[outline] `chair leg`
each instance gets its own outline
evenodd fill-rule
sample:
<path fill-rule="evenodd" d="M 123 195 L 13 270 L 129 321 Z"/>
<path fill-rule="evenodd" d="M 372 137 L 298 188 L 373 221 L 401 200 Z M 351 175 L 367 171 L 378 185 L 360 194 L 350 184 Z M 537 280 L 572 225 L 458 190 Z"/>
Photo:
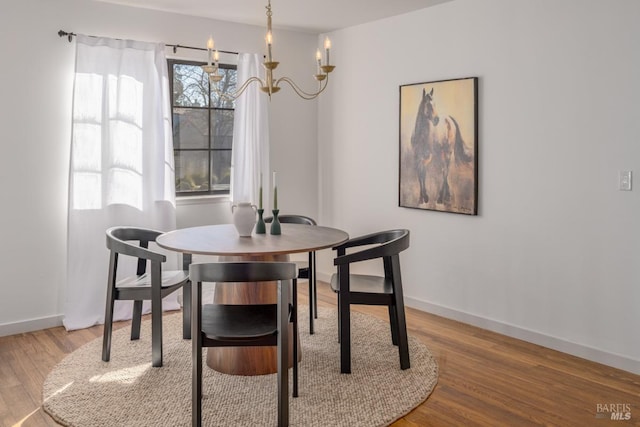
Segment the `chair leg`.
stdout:
<path fill-rule="evenodd" d="M 391 260 L 392 274 L 394 285 L 394 291 L 396 318 L 396 324 L 398 347 L 399 352 L 400 366 L 402 370 L 410 368 L 410 363 L 406 325 L 405 311 L 403 299 L 403 293 L 399 259 L 399 258 L 396 254 Z"/>
<path fill-rule="evenodd" d="M 193 285 L 190 280 L 183 285 L 183 339 L 191 339 L 191 321 L 192 299 L 191 294 Z M 183 264 L 182 269 L 187 272 L 192 261 L 192 254 L 183 254 L 182 259 Z"/>
<path fill-rule="evenodd" d="M 115 280 L 115 272 L 117 264 L 117 253 L 112 252 L 110 256 L 110 262 L 108 278 L 107 296 L 106 301 L 104 326 L 103 333 L 103 337 L 102 360 L 106 362 L 110 360 L 110 352 L 113 322 L 113 316 L 115 296 L 114 294 Z"/>
<path fill-rule="evenodd" d="M 341 333 L 341 319 L 340 312 L 339 310 L 338 312 L 338 343 L 340 343 Z M 338 293 L 337 296 L 337 301 L 338 311 L 340 306 L 340 293 Z"/>
<path fill-rule="evenodd" d="M 163 363 L 162 346 L 162 306 L 161 283 L 161 267 L 159 262 L 157 263 L 152 262 L 152 279 L 151 290 L 152 296 L 151 300 L 152 334 L 152 367 L 161 367 Z"/>
<path fill-rule="evenodd" d="M 396 309 L 397 315 L 397 337 L 400 362 L 401 369 L 404 370 L 410 368 L 410 363 L 406 325 L 404 306 L 402 301 L 398 301 Z"/>
<path fill-rule="evenodd" d="M 308 286 L 309 304 L 309 333 L 314 335 L 314 303 L 315 299 L 314 298 L 313 275 L 314 271 L 313 266 L 313 259 L 312 252 L 309 252 Z"/>
<path fill-rule="evenodd" d="M 195 283 L 191 293 L 191 306 L 193 310 L 191 318 L 192 362 L 192 427 L 200 427 L 202 420 L 201 414 L 202 410 L 202 338 L 200 330 L 201 316 L 201 287 L 199 283 Z"/>
<path fill-rule="evenodd" d="M 340 349 L 341 373 L 351 373 L 351 357 L 350 334 L 350 308 L 349 291 L 350 287 L 349 282 L 349 278 L 348 265 L 341 265 L 338 267 L 339 283 L 339 317 L 340 333 L 339 337 L 340 341 Z"/>
<path fill-rule="evenodd" d="M 318 302 L 317 291 L 316 268 L 316 254 L 314 251 L 312 254 L 312 263 L 313 267 L 310 271 L 310 276 L 314 277 L 313 278 L 313 300 L 314 308 L 313 312 L 314 314 L 314 318 L 317 319 L 318 317 Z"/>
<path fill-rule="evenodd" d="M 191 281 L 187 281 L 182 287 L 183 291 L 183 339 L 191 339 L 191 312 L 192 308 L 191 303 L 192 303 L 191 299 L 192 285 Z"/>
<path fill-rule="evenodd" d="M 278 281 L 278 299 L 277 322 L 278 333 L 277 340 L 277 356 L 278 404 L 278 426 L 289 426 L 288 362 L 289 350 L 288 318 L 289 316 L 289 285 L 288 281 Z"/>
<path fill-rule="evenodd" d="M 350 309 L 348 300 L 343 296 L 340 301 L 339 313 L 340 333 L 340 349 L 341 369 L 341 373 L 351 373 L 351 363 L 350 332 Z"/>
<path fill-rule="evenodd" d="M 109 289 L 108 293 L 105 314 L 105 318 L 103 335 L 103 339 L 102 360 L 106 362 L 110 360 L 110 352 L 113 323 L 113 316 L 114 304 L 113 291 Z"/>
<path fill-rule="evenodd" d="M 143 300 L 135 300 L 133 306 L 132 322 L 131 331 L 131 340 L 137 340 L 140 338 L 141 318 L 142 314 L 142 310 Z"/>
<path fill-rule="evenodd" d="M 398 334 L 397 315 L 397 311 L 395 306 L 393 305 L 389 305 L 388 307 L 390 324 L 392 343 L 397 346 L 398 344 Z"/>
<path fill-rule="evenodd" d="M 293 390 L 292 397 L 298 397 L 298 333 L 297 310 L 297 280 L 293 278 L 292 311 L 293 335 Z"/>

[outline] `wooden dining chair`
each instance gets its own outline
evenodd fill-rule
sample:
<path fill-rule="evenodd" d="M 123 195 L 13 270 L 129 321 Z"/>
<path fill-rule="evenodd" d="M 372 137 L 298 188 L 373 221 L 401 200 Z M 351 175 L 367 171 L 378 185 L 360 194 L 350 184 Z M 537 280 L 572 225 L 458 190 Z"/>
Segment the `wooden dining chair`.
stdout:
<path fill-rule="evenodd" d="M 298 269 L 298 279 L 308 279 L 309 311 L 309 333 L 314 334 L 314 317 L 316 320 L 318 316 L 317 301 L 316 264 L 316 252 L 312 251 L 308 253 L 308 261 L 295 261 Z M 316 226 L 317 224 L 315 220 L 309 217 L 301 215 L 285 214 L 287 215 L 279 215 L 278 218 L 281 223 L 299 224 Z M 267 217 L 264 219 L 265 223 L 271 223 L 274 217 Z"/>
<path fill-rule="evenodd" d="M 148 229 L 132 227 L 114 227 L 106 230 L 106 244 L 110 252 L 102 354 L 102 361 L 110 361 L 110 355 L 114 304 L 116 300 L 134 300 L 131 333 L 131 340 L 139 340 L 143 300 L 151 300 L 152 346 L 152 367 L 161 367 L 163 362 L 162 351 L 162 298 L 180 289 L 183 289 L 183 338 L 187 339 L 191 338 L 190 321 L 191 311 L 190 301 L 191 284 L 186 270 L 169 271 L 163 270 L 162 265 L 166 260 L 165 255 L 148 249 L 150 242 L 154 242 L 162 232 Z M 120 254 L 138 259 L 136 274 L 118 280 L 118 263 Z M 190 263 L 190 255 L 183 260 L 183 269 Z M 147 272 L 147 263 L 150 263 L 150 272 Z"/>
<path fill-rule="evenodd" d="M 193 307 L 191 323 L 192 331 L 192 426 L 201 427 L 202 413 L 202 347 L 273 346 L 277 346 L 278 420 L 278 426 L 288 426 L 289 419 L 288 390 L 289 322 L 293 323 L 293 396 L 298 397 L 298 358 L 296 298 L 297 271 L 294 263 L 286 262 L 221 262 L 215 263 L 190 264 L 189 274 L 193 284 L 191 307 Z M 278 281 L 278 304 L 233 305 L 221 304 L 210 304 L 202 305 L 202 282 L 228 283 L 233 282 Z M 292 282 L 292 295 L 290 304 L 289 286 Z"/>
<path fill-rule="evenodd" d="M 340 245 L 332 248 L 338 252 L 333 264 L 337 266 L 337 273 L 333 274 L 331 280 L 331 289 L 338 294 L 338 315 L 341 369 L 342 373 L 351 373 L 350 310 L 350 305 L 388 305 L 392 343 L 398 347 L 400 364 L 402 370 L 410 368 L 410 364 L 400 266 L 399 253 L 409 248 L 409 231 L 404 229 L 397 229 L 369 234 L 351 239 Z M 371 275 L 355 274 L 350 271 L 351 264 L 373 259 L 379 259 L 383 262 L 384 277 Z M 347 253 L 347 249 L 367 245 L 374 245 L 360 251 Z"/>

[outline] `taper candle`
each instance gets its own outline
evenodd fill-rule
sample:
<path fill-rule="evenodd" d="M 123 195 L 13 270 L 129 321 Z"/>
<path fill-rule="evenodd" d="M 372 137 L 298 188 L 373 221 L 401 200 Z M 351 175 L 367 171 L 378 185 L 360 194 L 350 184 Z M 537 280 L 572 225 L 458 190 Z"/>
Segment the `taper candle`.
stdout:
<path fill-rule="evenodd" d="M 273 195 L 274 199 L 273 209 L 276 210 L 278 209 L 277 196 L 277 190 L 276 173 L 277 172 L 273 171 L 273 183 L 274 193 Z"/>
<path fill-rule="evenodd" d="M 259 209 L 263 209 L 263 183 L 262 174 L 260 174 L 259 181 L 260 181 L 259 188 Z"/>

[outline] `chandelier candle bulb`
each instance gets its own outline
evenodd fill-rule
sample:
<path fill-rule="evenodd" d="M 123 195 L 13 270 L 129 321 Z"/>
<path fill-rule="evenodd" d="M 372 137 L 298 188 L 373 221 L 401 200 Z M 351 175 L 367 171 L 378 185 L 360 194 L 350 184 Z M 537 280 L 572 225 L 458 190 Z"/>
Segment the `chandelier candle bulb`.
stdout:
<path fill-rule="evenodd" d="M 268 62 L 272 62 L 272 34 L 270 30 L 267 33 L 266 37 L 267 47 L 267 54 Z"/>
<path fill-rule="evenodd" d="M 219 58 L 219 54 L 218 50 L 215 50 L 213 54 L 215 66 L 217 67 L 218 66 Z"/>
<path fill-rule="evenodd" d="M 208 58 L 208 64 L 210 67 L 212 63 L 212 59 L 211 54 L 212 56 L 212 51 L 214 48 L 214 40 L 210 35 L 210 37 L 207 42 Z"/>
<path fill-rule="evenodd" d="M 321 53 L 319 49 L 318 48 L 316 52 L 317 68 L 317 74 L 321 74 L 321 57 L 322 57 Z"/>
<path fill-rule="evenodd" d="M 326 64 L 324 65 L 330 65 L 330 56 L 331 42 L 329 38 L 327 36 L 325 39 L 324 45 L 326 57 Z"/>

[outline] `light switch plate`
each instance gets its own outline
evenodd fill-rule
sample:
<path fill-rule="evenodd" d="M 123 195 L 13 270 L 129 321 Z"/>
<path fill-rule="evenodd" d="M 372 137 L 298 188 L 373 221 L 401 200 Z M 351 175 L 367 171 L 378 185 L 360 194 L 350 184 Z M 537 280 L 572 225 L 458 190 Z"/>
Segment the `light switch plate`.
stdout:
<path fill-rule="evenodd" d="M 619 190 L 624 191 L 630 191 L 632 188 L 632 171 L 620 171 L 619 174 Z"/>

